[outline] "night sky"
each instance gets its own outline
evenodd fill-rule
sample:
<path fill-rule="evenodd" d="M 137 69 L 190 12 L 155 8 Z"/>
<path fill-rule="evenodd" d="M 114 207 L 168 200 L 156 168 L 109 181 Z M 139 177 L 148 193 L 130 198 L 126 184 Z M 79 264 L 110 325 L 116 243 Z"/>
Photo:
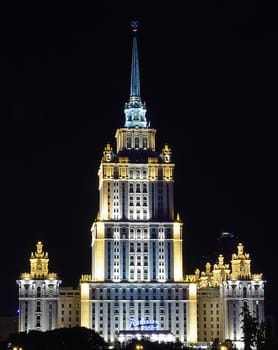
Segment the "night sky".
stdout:
<path fill-rule="evenodd" d="M 81 274 L 90 273 L 91 253 L 91 239 L 90 228 L 98 210 L 98 181 L 97 172 L 104 147 L 108 141 L 114 146 L 116 129 L 124 124 L 124 103 L 128 101 L 129 92 L 132 36 L 129 23 L 133 19 L 138 19 L 140 23 L 138 38 L 142 99 L 146 101 L 148 116 L 152 127 L 157 129 L 157 150 L 167 142 L 172 149 L 175 165 L 175 213 L 179 212 L 184 224 L 184 246 L 185 274 L 193 273 L 196 267 L 203 269 L 205 259 L 215 262 L 221 244 L 219 237 L 221 232 L 233 232 L 237 241 L 243 243 L 252 260 L 252 273 L 263 272 L 266 283 L 267 312 L 278 314 L 278 309 L 273 300 L 278 285 L 276 269 L 277 199 L 277 133 L 276 129 L 278 68 L 277 41 L 278 28 L 275 11 L 271 6 L 254 1 L 238 2 L 200 1 L 193 4 L 144 5 L 144 2 L 130 2 L 128 6 L 104 4 L 89 8 L 76 5 L 72 8 L 11 6 L 1 11 L 1 80 L 2 90 L 0 103 L 1 129 L 1 205 L 0 230 L 2 238 L 0 248 L 1 284 L 0 293 L 0 314 L 14 314 L 17 308 L 17 279 L 21 272 L 29 272 L 29 258 L 38 240 L 42 240 L 50 258 L 50 272 L 58 272 L 64 286 L 77 286 Z"/>

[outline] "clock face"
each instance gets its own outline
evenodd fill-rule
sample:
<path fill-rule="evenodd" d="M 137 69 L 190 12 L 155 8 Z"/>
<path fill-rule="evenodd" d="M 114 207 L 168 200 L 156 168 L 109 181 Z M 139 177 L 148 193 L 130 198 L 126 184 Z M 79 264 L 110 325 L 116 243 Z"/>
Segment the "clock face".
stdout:
<path fill-rule="evenodd" d="M 41 264 L 38 264 L 37 267 L 38 270 L 41 270 L 42 267 Z"/>

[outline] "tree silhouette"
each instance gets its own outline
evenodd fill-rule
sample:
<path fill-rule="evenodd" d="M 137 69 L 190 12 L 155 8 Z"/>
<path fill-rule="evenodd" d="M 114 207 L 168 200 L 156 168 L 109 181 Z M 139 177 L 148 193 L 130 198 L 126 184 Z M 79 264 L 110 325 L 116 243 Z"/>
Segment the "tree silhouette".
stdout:
<path fill-rule="evenodd" d="M 258 349 L 256 350 L 261 350 L 265 349 L 265 323 L 263 322 L 259 322 L 257 318 L 252 316 L 248 307 L 247 303 L 244 303 L 241 314 L 239 315 L 243 316 L 242 323 L 243 337 L 244 345 L 244 349 L 246 350 L 250 350 L 253 348 Z"/>
<path fill-rule="evenodd" d="M 25 350 L 93 350 L 108 350 L 108 345 L 99 334 L 90 329 L 83 327 L 74 327 L 72 328 L 63 328 L 57 329 L 50 331 L 45 332 L 35 331 L 31 331 L 27 333 L 23 332 L 18 333 L 10 335 L 8 342 L 11 344 L 11 348 L 16 347 L 21 347 Z"/>

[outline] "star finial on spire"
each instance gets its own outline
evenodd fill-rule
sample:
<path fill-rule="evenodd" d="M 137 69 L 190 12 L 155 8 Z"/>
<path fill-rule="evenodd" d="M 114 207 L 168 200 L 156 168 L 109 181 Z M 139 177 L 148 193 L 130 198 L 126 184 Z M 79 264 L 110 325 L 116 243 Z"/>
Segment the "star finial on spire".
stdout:
<path fill-rule="evenodd" d="M 132 20 L 131 23 L 131 27 L 133 32 L 137 32 L 139 25 L 139 21 L 137 20 Z"/>

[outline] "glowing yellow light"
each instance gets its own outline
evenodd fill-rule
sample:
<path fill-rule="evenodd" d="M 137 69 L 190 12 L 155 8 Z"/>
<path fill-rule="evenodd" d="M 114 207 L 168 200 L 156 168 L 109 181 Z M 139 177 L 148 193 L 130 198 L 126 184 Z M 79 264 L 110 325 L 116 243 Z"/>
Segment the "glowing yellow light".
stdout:
<path fill-rule="evenodd" d="M 105 260 L 105 249 L 104 230 L 104 226 L 103 222 L 97 222 L 96 225 L 96 236 L 94 240 L 93 251 L 93 262 L 92 277 L 93 281 L 104 281 L 105 275 L 105 266 L 104 268 Z"/>
<path fill-rule="evenodd" d="M 81 326 L 83 327 L 90 328 L 89 319 L 90 321 L 90 303 L 89 305 L 90 294 L 89 289 L 90 291 L 89 284 L 90 283 L 81 283 L 81 289 L 80 293 L 81 305 Z"/>
<path fill-rule="evenodd" d="M 181 223 L 174 223 L 174 247 L 173 245 L 174 251 L 174 280 L 177 281 L 182 281 L 183 279 L 183 272 L 182 253 L 182 242 L 180 232 Z"/>
<path fill-rule="evenodd" d="M 195 283 L 190 283 L 189 288 L 189 322 L 190 324 L 189 337 L 188 341 L 195 343 L 197 342 L 197 288 Z"/>

